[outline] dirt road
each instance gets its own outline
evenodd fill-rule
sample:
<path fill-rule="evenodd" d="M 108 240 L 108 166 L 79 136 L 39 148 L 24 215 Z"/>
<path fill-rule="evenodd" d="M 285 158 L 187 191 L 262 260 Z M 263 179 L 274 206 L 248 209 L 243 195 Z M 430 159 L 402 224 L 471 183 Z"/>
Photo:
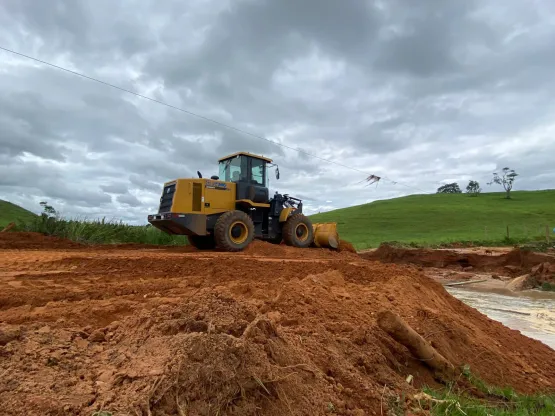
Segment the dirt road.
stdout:
<path fill-rule="evenodd" d="M 555 351 L 488 318 L 449 295 L 441 285 L 423 275 L 415 266 L 402 266 L 365 260 L 353 253 L 318 249 L 302 250 L 256 242 L 244 253 L 201 252 L 183 248 L 161 249 L 136 246 L 89 247 L 32 234 L 10 233 L 0 236 L 0 399 L 4 414 L 89 414 L 98 409 L 114 414 L 191 415 L 226 414 L 303 415 L 338 414 L 349 415 L 380 414 L 380 408 L 410 405 L 398 402 L 401 395 L 414 393 L 423 385 L 437 385 L 427 367 L 378 328 L 375 317 L 380 310 L 394 310 L 455 365 L 469 364 L 473 372 L 491 384 L 513 385 L 520 392 L 555 391 L 555 368 L 546 364 L 555 360 Z M 409 373 L 415 377 L 413 387 L 404 381 Z"/>

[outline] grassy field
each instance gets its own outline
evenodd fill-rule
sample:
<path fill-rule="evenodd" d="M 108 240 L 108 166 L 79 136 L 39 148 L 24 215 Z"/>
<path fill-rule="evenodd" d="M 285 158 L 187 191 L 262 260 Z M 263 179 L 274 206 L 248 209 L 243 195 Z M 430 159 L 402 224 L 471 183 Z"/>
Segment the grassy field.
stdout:
<path fill-rule="evenodd" d="M 16 205 L 6 201 L 0 200 L 0 229 L 6 226 L 11 222 L 23 221 L 27 221 L 31 220 L 36 217 L 36 214 Z"/>
<path fill-rule="evenodd" d="M 549 226 L 551 238 L 555 241 L 555 236 L 552 231 L 555 226 L 555 190 L 513 192 L 510 200 L 504 199 L 504 193 L 489 193 L 481 194 L 477 197 L 471 197 L 466 194 L 444 194 L 414 195 L 336 210 L 311 216 L 312 222 L 337 222 L 341 238 L 348 240 L 358 249 L 377 247 L 380 243 L 393 241 L 431 246 L 456 242 L 470 242 L 487 245 L 495 245 L 541 239 L 545 242 L 546 225 Z M 505 241 L 508 225 L 510 241 Z"/>
<path fill-rule="evenodd" d="M 499 245 L 521 243 L 537 240 L 546 240 L 546 224 L 550 233 L 551 241 L 555 240 L 555 235 L 552 230 L 555 226 L 555 190 L 513 192 L 512 200 L 506 200 L 503 193 L 488 193 L 473 197 L 463 194 L 442 194 L 414 195 L 336 210 L 311 216 L 312 222 L 337 222 L 341 238 L 350 241 L 358 249 L 375 247 L 384 242 L 396 242 L 418 246 L 432 246 L 454 243 L 489 245 Z M 57 218 L 45 219 L 8 202 L 0 201 L 0 227 L 14 220 L 20 224 L 18 228 L 67 238 L 77 241 L 96 243 L 124 243 L 131 242 L 153 244 L 186 244 L 186 238 L 167 235 L 149 226 L 132 226 L 119 222 L 69 220 Z M 507 239 L 507 225 L 509 229 L 509 239 Z"/>
<path fill-rule="evenodd" d="M 187 236 L 176 236 L 167 234 L 149 225 L 141 226 L 134 226 L 126 224 L 122 222 L 101 220 L 77 220 L 52 217 L 38 216 L 32 220 L 19 223 L 17 229 L 21 231 L 39 232 L 47 235 L 51 235 L 83 243 L 98 244 L 110 244 L 133 243 L 157 245 L 183 245 L 188 244 Z"/>

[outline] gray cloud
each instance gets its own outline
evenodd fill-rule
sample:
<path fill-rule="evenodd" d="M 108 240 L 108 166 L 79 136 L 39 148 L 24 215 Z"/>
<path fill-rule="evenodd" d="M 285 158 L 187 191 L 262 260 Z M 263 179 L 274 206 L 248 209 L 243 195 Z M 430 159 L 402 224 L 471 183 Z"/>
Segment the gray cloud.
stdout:
<path fill-rule="evenodd" d="M 166 2 L 124 0 L 120 2 L 57 0 L 45 4 L 30 0 L 4 0 L 0 5 L 0 45 L 73 69 L 267 138 L 287 146 L 282 147 L 7 53 L 0 52 L 0 196 L 36 211 L 39 199 L 53 200 L 67 215 L 108 216 L 139 223 L 156 208 L 163 182 L 180 177 L 194 177 L 198 169 L 207 177 L 217 172 L 217 158 L 240 149 L 272 157 L 280 166 L 281 180 L 271 179 L 271 189 L 303 196 L 311 212 L 419 192 L 432 192 L 443 182 L 477 179 L 485 184 L 493 171 L 509 164 L 521 173 L 514 189 L 533 189 L 551 186 L 555 178 L 550 157 L 555 151 L 553 55 L 555 6 L 546 0 L 533 3 L 495 0 L 454 2 L 421 1 L 416 8 L 409 0 L 373 1 L 306 0 L 302 2 L 261 0 Z M 299 153 L 286 147 L 296 148 L 384 178 L 377 187 L 363 187 L 364 175 Z"/>
<path fill-rule="evenodd" d="M 128 192 L 128 185 L 125 183 L 119 182 L 115 182 L 107 185 L 100 185 L 100 187 L 104 192 L 118 194 L 124 194 Z"/>
<path fill-rule="evenodd" d="M 122 194 L 124 195 L 120 195 L 116 198 L 118 202 L 133 207 L 138 207 L 142 205 L 141 201 L 138 200 L 134 195 L 128 194 Z"/>

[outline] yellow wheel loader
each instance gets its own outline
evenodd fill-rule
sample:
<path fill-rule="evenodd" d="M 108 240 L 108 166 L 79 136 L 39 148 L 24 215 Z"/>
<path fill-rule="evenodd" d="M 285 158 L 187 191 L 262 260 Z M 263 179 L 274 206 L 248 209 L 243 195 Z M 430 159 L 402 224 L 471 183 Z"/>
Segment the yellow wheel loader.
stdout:
<path fill-rule="evenodd" d="M 339 241 L 335 223 L 313 224 L 302 212 L 302 200 L 277 193 L 270 199 L 268 185 L 268 166 L 276 166 L 276 178 L 279 179 L 279 168 L 268 158 L 244 152 L 240 152 L 219 159 L 219 176 L 213 176 L 209 179 L 203 178 L 201 173 L 197 172 L 198 178 L 173 180 L 164 184 L 158 214 L 148 215 L 148 222 L 153 226 L 169 234 L 187 235 L 190 243 L 199 249 L 213 249 L 217 247 L 227 251 L 241 251 L 255 238 L 279 244 L 283 241 L 287 245 L 303 248 L 311 246 L 337 248 Z"/>

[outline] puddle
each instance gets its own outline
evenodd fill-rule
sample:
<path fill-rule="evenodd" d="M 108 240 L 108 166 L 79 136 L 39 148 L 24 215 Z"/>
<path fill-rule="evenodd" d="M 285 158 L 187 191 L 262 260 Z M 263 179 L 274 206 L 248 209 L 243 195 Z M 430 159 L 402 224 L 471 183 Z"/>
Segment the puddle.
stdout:
<path fill-rule="evenodd" d="M 524 335 L 538 340 L 555 349 L 555 298 L 550 294 L 539 292 L 530 292 L 525 296 L 509 296 L 497 293 L 451 287 L 446 287 L 447 291 L 457 298 L 508 327 L 519 331 Z"/>

